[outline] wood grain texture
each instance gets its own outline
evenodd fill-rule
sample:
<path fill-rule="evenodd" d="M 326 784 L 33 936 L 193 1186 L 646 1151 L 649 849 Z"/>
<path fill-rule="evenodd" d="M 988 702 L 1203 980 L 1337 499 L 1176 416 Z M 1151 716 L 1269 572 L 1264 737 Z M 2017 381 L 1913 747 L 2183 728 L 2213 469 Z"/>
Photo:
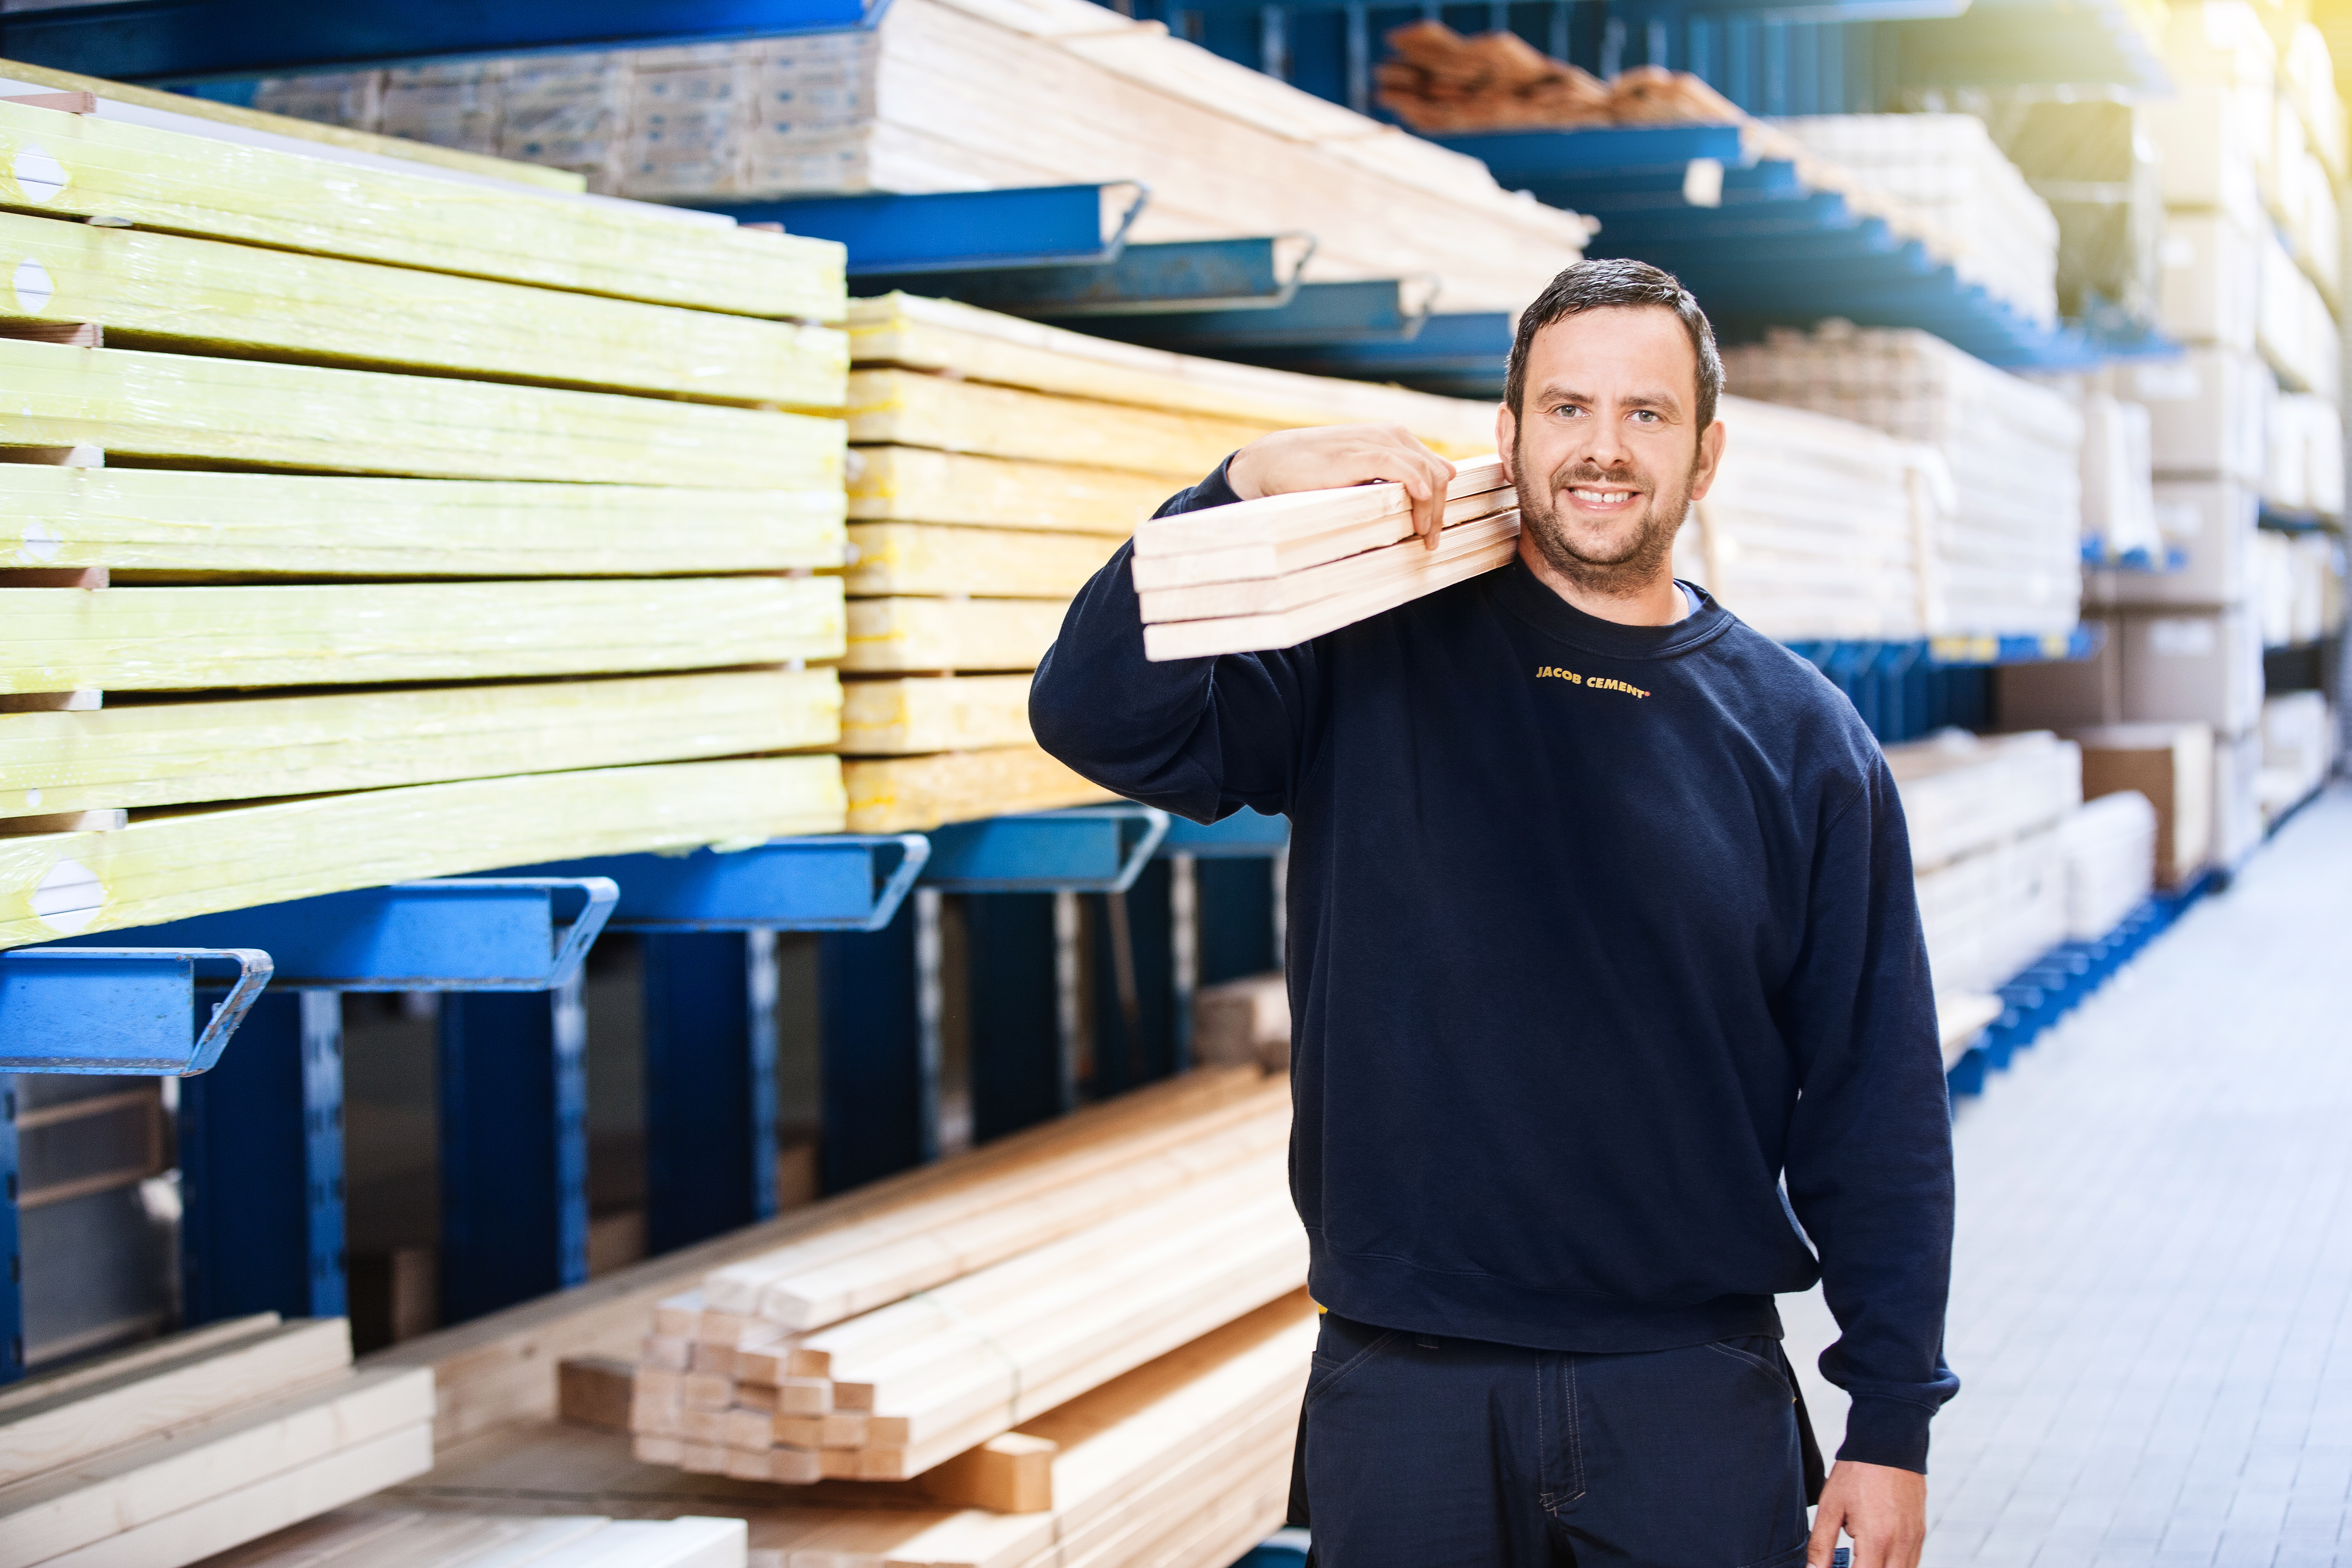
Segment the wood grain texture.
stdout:
<path fill-rule="evenodd" d="M 852 441 L 916 447 L 1034 462 L 1070 464 L 1164 477 L 1188 485 L 1215 468 L 1229 453 L 1276 427 L 1268 424 L 1060 397 L 900 370 L 856 370 L 850 375 L 846 409 Z"/>
<path fill-rule="evenodd" d="M 82 689 L 146 690 L 485 679 L 762 664 L 841 656 L 845 624 L 837 579 L 740 577 L 415 584 L 0 590 L 0 690 L 29 692 Z"/>
<path fill-rule="evenodd" d="M 844 784 L 849 797 L 848 831 L 869 834 L 924 831 L 949 822 L 1104 802 L 1117 798 L 1034 745 L 931 755 L 850 762 L 843 765 Z"/>
<path fill-rule="evenodd" d="M 846 647 L 841 668 L 851 673 L 884 673 L 910 670 L 1033 670 L 1057 636 L 1068 606 L 1059 600 L 966 599 L 895 596 L 848 602 Z"/>
<path fill-rule="evenodd" d="M 912 447 L 862 446 L 852 452 L 847 515 L 859 520 L 889 520 L 1127 536 L 1181 485 L 1160 477 L 1046 462 L 1024 462 Z"/>
<path fill-rule="evenodd" d="M 457 875 L 548 860 L 842 831 L 845 806 L 836 758 L 813 756 L 671 763 L 430 784 L 151 817 L 120 831 L 0 839 L 0 948 L 419 878 Z"/>
<path fill-rule="evenodd" d="M 387 578 L 660 575 L 778 571 L 839 565 L 844 558 L 844 499 L 838 489 L 688 489 L 659 486 L 367 478 L 0 464 L 0 569 L 109 568 L 117 573 Z"/>
<path fill-rule="evenodd" d="M 770 321 L 190 237 L 0 214 L 0 254 L 38 269 L 43 290 L 0 292 L 0 321 L 100 323 L 114 346 L 254 353 L 304 362 L 469 374 L 497 379 L 814 410 L 839 409 L 847 374 L 847 338 L 836 329 Z"/>
<path fill-rule="evenodd" d="M 414 175 L 110 121 L 0 104 L 0 205 L 68 218 L 119 217 L 139 227 L 751 316 L 838 321 L 845 308 L 841 245 L 682 218 L 654 208 L 452 181 L 421 170 Z M 32 176 L 55 167 L 57 181 Z"/>
<path fill-rule="evenodd" d="M 1379 582 L 1287 611 L 1163 623 L 1145 626 L 1146 657 L 1157 661 L 1293 647 L 1509 563 L 1517 556 L 1517 531 L 1499 540 L 1424 551 L 1417 542 L 1388 546 L 1380 553 L 1391 558 Z"/>
<path fill-rule="evenodd" d="M 0 825 L 16 816 L 275 797 L 477 778 L 829 747 L 839 737 L 840 689 L 831 670 L 759 671 L 148 704 L 70 712 L 0 713 Z"/>
<path fill-rule="evenodd" d="M 860 522 L 848 528 L 852 562 L 845 574 L 845 590 L 853 595 L 961 595 L 1068 600 L 1098 571 L 1117 549 L 1118 540 L 1099 535 L 942 526 L 924 523 Z"/>
<path fill-rule="evenodd" d="M 846 682 L 843 689 L 840 742 L 844 755 L 891 756 L 1034 744 L 1027 715 L 1031 676 L 1025 674 L 861 679 Z M 0 717 L 0 733 L 5 733 L 5 717 Z"/>
<path fill-rule="evenodd" d="M 457 379 L 0 339 L 0 378 L 11 394 L 0 412 L 0 447 L 88 447 L 148 459 L 439 478 L 667 484 L 689 488 L 823 489 L 841 484 L 843 426 L 835 419 L 662 399 Z"/>

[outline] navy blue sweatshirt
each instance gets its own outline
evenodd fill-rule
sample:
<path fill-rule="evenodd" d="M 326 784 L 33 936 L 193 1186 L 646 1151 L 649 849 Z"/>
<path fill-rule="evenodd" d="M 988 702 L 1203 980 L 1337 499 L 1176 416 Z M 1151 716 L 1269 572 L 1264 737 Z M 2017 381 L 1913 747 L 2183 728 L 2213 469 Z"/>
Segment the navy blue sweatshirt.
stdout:
<path fill-rule="evenodd" d="M 1930 1415 L 1958 1388 L 1941 1356 L 1954 1201 L 1948 1103 L 1905 826 L 1884 755 L 1848 701 L 1810 665 L 1712 602 L 1672 626 L 1620 626 L 1577 611 L 1517 563 L 1286 651 L 1147 663 L 1126 547 L 1079 594 L 1032 688 L 1032 727 L 1045 748 L 1108 789 L 1203 823 L 1246 805 L 1291 817 L 1287 966 L 1294 1022 L 1292 1188 L 1311 1243 L 1311 1294 L 1336 1313 L 1372 1325 L 1559 1351 L 1623 1353 L 1781 1331 L 1772 1297 L 1824 1280 L 1843 1335 L 1822 1366 L 1853 1399 L 1841 1458 L 1925 1470 Z M 1162 506 L 1162 515 L 1234 500 L 1222 470 Z"/>

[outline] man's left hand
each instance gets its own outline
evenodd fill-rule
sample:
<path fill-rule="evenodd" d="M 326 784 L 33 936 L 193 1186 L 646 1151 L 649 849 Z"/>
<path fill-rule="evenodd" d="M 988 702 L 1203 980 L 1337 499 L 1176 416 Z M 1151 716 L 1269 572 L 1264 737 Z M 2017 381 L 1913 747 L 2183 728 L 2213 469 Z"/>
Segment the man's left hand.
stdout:
<path fill-rule="evenodd" d="M 1841 1460 L 1834 1464 L 1823 1488 L 1808 1548 L 1807 1568 L 1829 1568 L 1842 1528 L 1853 1543 L 1851 1568 L 1917 1568 L 1926 1535 L 1926 1477 L 1920 1473 L 1895 1468 Z"/>

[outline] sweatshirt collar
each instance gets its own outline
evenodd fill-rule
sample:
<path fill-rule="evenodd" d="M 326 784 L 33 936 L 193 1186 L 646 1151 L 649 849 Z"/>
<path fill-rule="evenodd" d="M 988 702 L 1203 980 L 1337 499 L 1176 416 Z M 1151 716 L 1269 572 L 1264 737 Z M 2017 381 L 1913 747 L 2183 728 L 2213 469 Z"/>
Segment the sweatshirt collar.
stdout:
<path fill-rule="evenodd" d="M 1505 608 L 1534 630 L 1591 653 L 1621 658 L 1644 659 L 1672 657 L 1714 640 L 1735 624 L 1735 618 L 1701 587 L 1686 584 L 1700 600 L 1700 609 L 1678 621 L 1665 626 L 1632 626 L 1601 619 L 1574 607 L 1535 576 L 1522 562 L 1515 558 L 1493 575 L 1494 594 Z"/>

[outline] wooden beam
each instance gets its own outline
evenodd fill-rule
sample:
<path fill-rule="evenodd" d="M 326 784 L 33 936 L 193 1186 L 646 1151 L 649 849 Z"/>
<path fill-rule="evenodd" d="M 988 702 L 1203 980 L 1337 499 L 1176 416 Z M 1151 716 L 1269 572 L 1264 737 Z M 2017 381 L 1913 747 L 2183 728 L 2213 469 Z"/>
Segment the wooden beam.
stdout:
<path fill-rule="evenodd" d="M 1034 745 L 1027 713 L 1031 675 L 930 676 L 852 679 L 843 687 L 839 745 L 846 756 L 882 756 Z M 5 733 L 5 719 L 0 719 L 0 733 Z"/>
<path fill-rule="evenodd" d="M 841 692 L 833 670 L 770 670 L 368 691 L 324 696 L 247 698 L 148 704 L 70 712 L 0 713 L 0 832 L 17 816 L 261 798 L 828 747 L 838 740 Z"/>
<path fill-rule="evenodd" d="M 1101 534 L 1124 539 L 1175 490 L 1201 476 L 1172 482 L 1166 478 L 1052 463 L 1025 462 L 885 444 L 856 447 L 851 455 L 847 513 L 857 520 L 904 521 Z"/>
<path fill-rule="evenodd" d="M 275 1312 L 265 1312 L 225 1321 L 164 1336 L 127 1350 L 102 1356 L 59 1370 L 35 1373 L 14 1384 L 0 1387 L 0 1414 L 47 1400 L 70 1390 L 90 1388 L 131 1372 L 158 1367 L 200 1351 L 207 1352 L 259 1337 L 278 1328 L 282 1319 Z"/>
<path fill-rule="evenodd" d="M 646 397 L 272 363 L 61 345 L 0 338 L 0 376 L 11 392 L 0 416 L 0 447 L 91 447 L 143 458 L 438 478 L 653 483 L 714 489 L 827 489 L 841 484 L 842 426 L 833 419 Z"/>
<path fill-rule="evenodd" d="M 1070 464 L 1166 477 L 1184 485 L 1214 468 L 1229 453 L 1275 428 L 1266 424 L 1058 397 L 913 372 L 888 369 L 852 371 L 847 396 L 850 438 L 857 442 L 916 447 L 1027 461 Z"/>
<path fill-rule="evenodd" d="M 762 664 L 841 656 L 844 628 L 840 583 L 831 578 L 738 577 L 326 585 L 0 589 L 0 690 L 28 692 L 72 689 L 147 690 L 477 679 Z"/>
<path fill-rule="evenodd" d="M 679 489 L 667 487 L 336 477 L 0 463 L 0 568 L 110 567 L 117 574 L 226 574 L 366 578 L 660 575 L 790 570 L 839 565 L 844 558 L 843 497 L 837 489 Z"/>
<path fill-rule="evenodd" d="M 847 368 L 847 338 L 835 329 L 776 322 L 177 236 L 0 214 L 0 253 L 15 258 L 20 279 L 35 268 L 41 288 L 0 294 L 0 323 L 100 323 L 113 347 L 256 353 L 309 363 L 457 373 L 499 379 L 829 412 L 841 406 Z"/>
<path fill-rule="evenodd" d="M 859 522 L 847 530 L 852 559 L 844 581 L 852 595 L 973 595 L 1068 600 L 1102 567 L 1118 547 L 1118 540 L 1101 535 L 1000 530 L 899 522 Z"/>
<path fill-rule="evenodd" d="M 1416 539 L 1266 577 L 1154 589 L 1139 594 L 1140 611 L 1147 624 L 1282 614 L 1300 610 L 1354 591 L 1379 588 L 1394 580 L 1400 572 L 1425 563 L 1431 566 L 1515 539 L 1519 533 L 1518 512 L 1512 510 L 1444 529 L 1437 551 L 1429 552 Z"/>
<path fill-rule="evenodd" d="M 849 799 L 849 831 L 864 833 L 924 831 L 950 822 L 1108 801 L 1117 796 L 1071 771 L 1034 745 L 941 754 L 845 763 L 842 773 Z"/>
<path fill-rule="evenodd" d="M 882 673 L 909 670 L 1033 670 L 1053 642 L 1068 610 L 1065 601 L 1021 599 L 959 599 L 897 596 L 848 602 L 846 649 L 841 668 L 855 673 Z"/>
<path fill-rule="evenodd" d="M 614 1431 L 628 1431 L 635 1365 L 619 1358 L 581 1357 L 562 1360 L 558 1365 L 558 1409 L 562 1420 Z"/>
<path fill-rule="evenodd" d="M 752 316 L 838 321 L 845 310 L 841 245 L 677 216 L 642 205 L 463 184 L 422 170 L 413 175 L 102 119 L 0 105 L 0 171 L 21 171 L 0 184 L 0 205 L 52 216 L 123 219 L 138 228 L 197 235 L 268 247 Z"/>
<path fill-rule="evenodd" d="M 413 879 L 457 875 L 564 858 L 635 852 L 842 830 L 844 804 L 836 758 L 811 756 L 671 763 L 429 784 L 152 817 L 119 831 L 0 839 L 0 948 Z"/>
<path fill-rule="evenodd" d="M 1368 549 L 1412 537 L 1410 498 L 1399 485 L 1375 484 L 1277 495 L 1146 521 L 1137 528 L 1135 556 L 1139 561 L 1205 553 L 1223 564 L 1230 552 L 1259 550 L 1267 553 L 1234 559 L 1232 579 L 1276 574 L 1286 563 L 1284 554 L 1344 532 L 1350 549 Z M 1500 458 L 1492 455 L 1461 464 L 1447 488 L 1449 521 L 1462 521 L 1504 509 L 1512 502 L 1497 498 L 1509 483 Z M 1202 578 L 1150 578 L 1149 586 L 1176 585 Z M 1466 508 L 1460 519 L 1454 516 L 1458 506 Z"/>

